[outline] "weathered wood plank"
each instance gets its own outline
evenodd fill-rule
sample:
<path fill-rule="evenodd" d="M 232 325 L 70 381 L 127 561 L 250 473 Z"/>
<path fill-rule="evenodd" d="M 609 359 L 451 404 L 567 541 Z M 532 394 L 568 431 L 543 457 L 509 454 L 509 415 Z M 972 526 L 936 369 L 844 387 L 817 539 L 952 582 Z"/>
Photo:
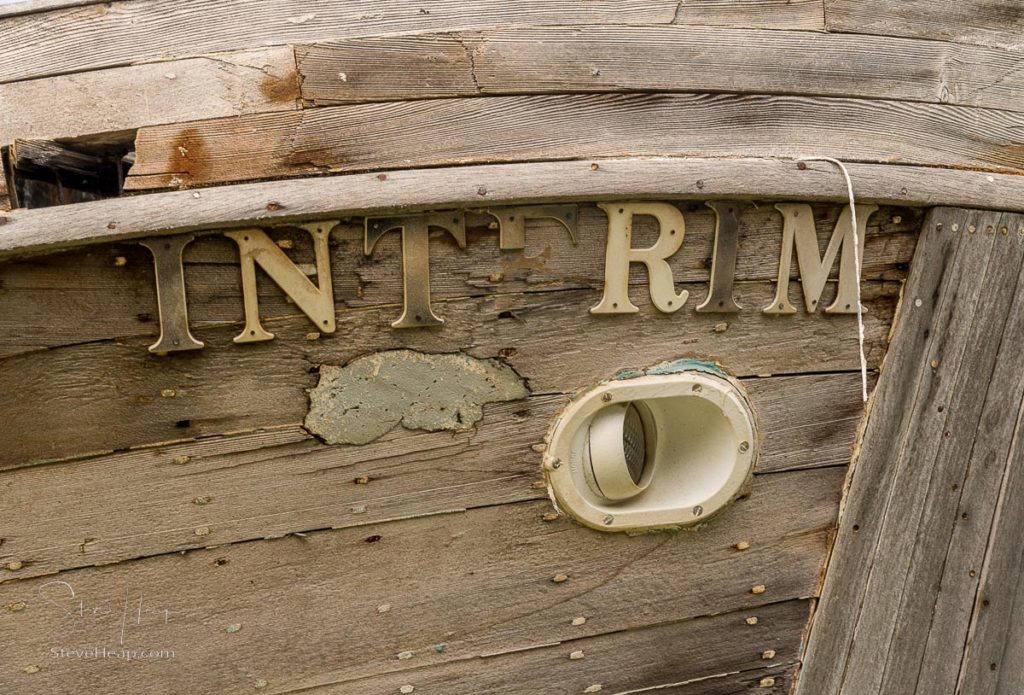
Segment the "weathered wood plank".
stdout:
<path fill-rule="evenodd" d="M 611 23 L 648 24 L 671 23 L 678 5 L 677 0 L 597 0 L 580 4 L 572 0 L 539 0 L 526 4 L 512 0 L 495 0 L 483 13 L 477 5 L 459 0 L 427 0 L 414 4 L 367 0 L 328 2 L 321 0 L 268 0 L 255 5 L 245 0 L 180 0 L 170 4 L 157 0 L 130 0 L 6 18 L 0 21 L 0 83 L 164 59 L 197 56 L 209 53 L 249 49 L 256 45 L 280 45 L 363 36 L 454 30 L 522 24 L 545 25 L 567 25 Z M 40 46 L 40 36 L 60 37 Z"/>
<path fill-rule="evenodd" d="M 832 165 L 765 159 L 708 160 L 684 158 L 636 158 L 577 162 L 545 162 L 390 172 L 384 175 L 358 175 L 260 183 L 101 201 L 82 205 L 9 213 L 0 240 L 0 258 L 45 253 L 60 248 L 171 233 L 387 212 L 522 203 L 557 202 L 592 198 L 681 200 L 750 199 L 847 202 L 845 180 Z M 888 205 L 979 205 L 987 208 L 1024 211 L 1024 180 L 1022 176 L 933 168 L 849 163 L 847 167 L 853 179 L 858 202 Z"/>
<path fill-rule="evenodd" d="M 132 335 L 157 335 L 158 331 L 151 253 L 139 246 L 121 245 L 94 248 L 86 252 L 0 264 L 0 281 L 9 292 L 0 293 L 0 357 L 43 348 Z M 553 220 L 530 221 L 525 251 L 500 251 L 495 230 L 489 227 L 492 217 L 470 213 L 467 217 L 469 243 L 466 249 L 435 241 L 431 250 L 431 287 L 434 298 L 482 296 L 514 292 L 602 288 L 604 281 L 604 250 L 607 233 L 607 215 L 590 203 L 579 207 L 578 244 L 574 245 L 563 227 Z M 403 297 L 402 260 L 398 235 L 380 241 L 370 259 L 363 255 L 363 224 L 353 219 L 332 231 L 331 262 L 335 301 L 341 307 L 360 308 L 395 304 Z M 195 328 L 235 322 L 242 317 L 237 248 L 233 241 L 215 236 L 196 240 L 185 252 L 190 320 Z M 922 214 L 909 208 L 883 208 L 869 218 L 861 276 L 868 280 L 901 280 L 911 259 Z M 782 235 L 782 215 L 768 204 L 747 207 L 741 218 L 736 278 L 741 281 L 775 279 Z M 676 281 L 707 282 L 714 243 L 714 214 L 703 203 L 683 206 L 687 226 L 685 244 L 669 261 Z M 287 252 L 296 263 L 312 264 L 315 260 L 309 234 L 294 227 L 269 231 L 272 237 L 293 248 Z M 261 315 L 270 318 L 295 315 L 295 307 L 273 282 L 259 282 Z M 821 248 L 826 247 L 842 208 L 819 205 L 815 210 Z M 639 218 L 634 226 L 635 246 L 651 244 L 658 234 L 650 219 Z M 631 270 L 631 283 L 646 284 L 646 276 L 640 265 Z M 693 307 L 702 302 L 706 289 L 693 297 Z M 830 271 L 835 279 L 838 263 Z M 798 277 L 794 263 L 791 277 Z"/>
<path fill-rule="evenodd" d="M 763 608 L 756 628 L 745 625 L 743 615 L 734 613 L 639 630 L 578 640 L 517 653 L 493 655 L 481 661 L 473 659 L 348 683 L 313 686 L 312 695 L 367 695 L 371 693 L 400 693 L 403 686 L 412 685 L 417 693 L 441 695 L 517 695 L 551 693 L 635 692 L 639 689 L 676 695 L 734 695 L 750 688 L 759 693 L 785 693 L 785 666 L 796 661 L 800 639 L 808 611 L 805 602 L 792 601 Z M 768 664 L 760 657 L 768 643 L 782 646 Z M 586 660 L 569 660 L 568 653 L 583 652 Z M 773 685 L 761 684 L 764 677 L 773 679 Z M 700 644 L 700 650 L 687 646 Z"/>
<path fill-rule="evenodd" d="M 0 0 L 0 17 L 5 17 L 23 14 L 28 14 L 93 4 L 99 4 L 99 0 Z"/>
<path fill-rule="evenodd" d="M 855 438 L 865 406 L 858 397 L 860 390 L 860 374 L 827 374 L 743 380 L 759 413 L 763 429 L 762 455 L 767 457 L 758 463 L 758 471 L 791 470 L 827 466 L 847 466 L 850 462 Z M 875 386 L 875 374 L 869 374 L 869 390 Z"/>
<path fill-rule="evenodd" d="M 986 399 L 1002 390 L 989 387 L 1008 307 L 1012 299 L 1024 248 L 1018 241 L 993 234 L 973 241 L 957 258 L 985 281 L 968 282 L 959 300 L 972 315 L 965 335 L 952 331 L 932 344 L 928 357 L 935 373 L 930 379 L 947 385 L 950 390 L 936 389 L 942 400 L 929 401 L 930 414 L 921 420 L 903 460 L 896 460 L 897 473 L 890 491 L 890 507 L 884 519 L 857 633 L 873 636 L 874 646 L 859 640 L 853 647 L 847 666 L 845 692 L 936 692 L 918 679 L 918 669 L 933 619 L 937 592 L 921 590 L 934 585 L 941 576 L 942 556 L 948 552 L 950 532 L 960 513 L 958 492 L 950 489 L 963 483 L 964 465 L 989 447 L 1007 447 L 996 427 L 989 433 L 995 438 L 987 444 L 979 440 L 979 419 Z M 961 658 L 963 640 L 952 639 L 954 624 L 946 624 L 941 657 L 947 661 Z M 970 217 L 946 215 L 944 225 L 960 219 L 964 225 L 1000 225 L 997 213 Z M 944 591 L 974 595 L 976 582 L 958 577 Z M 984 299 L 972 307 L 969 297 L 974 284 L 984 287 Z M 885 649 L 889 644 L 886 669 L 878 669 L 878 649 Z M 939 691 L 955 688 L 955 680 Z M 969 345 L 969 358 L 961 358 Z M 1003 242 L 995 249 L 992 240 Z"/>
<path fill-rule="evenodd" d="M 923 488 L 929 491 L 914 507 L 904 502 L 902 514 L 921 508 L 920 540 L 914 544 L 898 614 L 900 639 L 890 651 L 882 688 L 889 692 L 954 692 L 979 580 L 977 576 L 984 558 L 1009 451 L 1016 435 L 1017 416 L 1024 396 L 1024 382 L 1017 377 L 1024 371 L 1024 355 L 1015 348 L 1024 331 L 1024 298 L 1018 293 L 1024 249 L 1019 242 L 996 247 L 985 274 L 985 300 L 980 304 L 968 344 L 973 346 L 968 370 L 961 370 L 955 392 L 958 396 L 948 405 L 943 444 Z M 989 223 L 997 230 L 1006 225 L 1024 223 L 1024 217 L 988 213 L 975 219 L 984 231 Z M 916 587 L 942 585 L 941 593 L 917 591 Z"/>
<path fill-rule="evenodd" d="M 440 97 L 535 93 L 657 91 L 803 94 L 946 103 L 1021 111 L 1024 78 L 1012 72 L 1019 62 L 1018 53 L 998 49 L 901 38 L 807 32 L 691 27 L 584 26 L 576 27 L 507 28 L 475 32 L 367 38 L 296 47 L 303 98 L 317 105 Z M 785 5 L 792 8 L 814 5 L 820 22 L 821 2 Z"/>
<path fill-rule="evenodd" d="M 868 575 L 862 570 L 870 565 L 889 495 L 878 493 L 891 487 L 896 468 L 888 463 L 894 454 L 898 455 L 906 444 L 907 433 L 920 416 L 917 406 L 924 374 L 929 367 L 923 358 L 929 346 L 929 338 L 947 322 L 946 316 L 953 311 L 955 292 L 949 286 L 963 280 L 963 267 L 953 265 L 961 237 L 950 230 L 937 231 L 932 223 L 926 223 L 903 295 L 905 299 L 895 326 L 891 349 L 887 354 L 884 366 L 886 378 L 881 379 L 869 407 L 863 440 L 891 442 L 889 452 L 880 447 L 857 451 L 854 457 L 850 488 L 844 499 L 839 535 L 830 559 L 821 601 L 816 614 L 799 683 L 799 692 L 809 695 L 838 692 L 842 684 L 843 673 Z M 957 267 L 958 273 L 949 278 L 949 267 Z M 846 583 L 841 587 L 835 577 L 843 577 Z"/>
<path fill-rule="evenodd" d="M 6 174 L 1 163 L 0 165 L 0 212 L 10 211 L 11 207 L 11 202 L 7 187 Z"/>
<path fill-rule="evenodd" d="M 201 186 L 258 179 L 373 170 L 539 160 L 575 159 L 630 155 L 716 157 L 733 156 L 801 157 L 810 153 L 847 160 L 1021 171 L 1024 167 L 1024 137 L 1020 133 L 1024 114 L 933 104 L 909 104 L 889 101 L 785 96 L 670 94 L 628 95 L 558 95 L 490 97 L 359 104 L 281 113 L 261 114 L 139 129 L 136 141 L 136 161 L 124 186 L 128 190 Z"/>
<path fill-rule="evenodd" d="M 892 457 L 892 440 L 877 443 L 895 471 L 891 485 L 885 491 L 886 504 L 874 521 L 881 528 L 870 562 L 871 568 L 846 665 L 842 693 L 850 693 L 857 689 L 870 693 L 880 692 L 884 670 L 877 669 L 879 656 L 894 647 L 895 627 L 893 617 L 903 592 L 911 554 L 920 522 L 920 501 L 928 489 L 927 480 L 936 470 L 920 463 L 936 461 L 943 450 L 943 437 L 951 424 L 945 410 L 963 398 L 959 393 L 961 372 L 973 370 L 973 358 L 963 359 L 968 346 L 974 351 L 979 349 L 968 340 L 973 336 L 975 321 L 988 302 L 981 302 L 983 285 L 980 281 L 989 269 L 994 236 L 975 237 L 965 244 L 963 231 L 952 273 L 962 273 L 963 281 L 947 290 L 950 303 L 936 327 L 936 338 L 917 359 L 928 363 L 928 369 L 921 381 L 922 398 L 916 405 L 917 420 L 898 456 Z M 965 212 L 941 217 L 944 225 L 958 224 L 963 229 L 979 220 Z M 982 387 L 991 372 L 987 372 L 973 387 Z M 933 211 L 932 221 L 938 222 L 938 214 Z M 906 637 L 912 640 L 922 638 L 911 634 Z"/>
<path fill-rule="evenodd" d="M 820 31 L 824 29 L 824 18 L 820 15 L 822 8 L 821 0 L 685 0 L 678 5 L 673 23 L 684 25 L 726 27 L 750 27 L 772 29 L 796 29 Z"/>
<path fill-rule="evenodd" d="M 1005 341 L 1015 341 L 1022 329 L 1016 295 L 1024 252 L 1022 241 L 1000 231 L 1024 222 L 1018 215 L 939 209 L 930 216 L 905 296 L 914 300 L 897 326 L 891 373 L 887 364 L 880 382 L 900 378 L 876 394 L 880 407 L 888 393 L 892 407 L 900 406 L 898 392 L 913 401 L 905 414 L 887 423 L 872 409 L 826 584 L 820 615 L 816 617 L 802 687 L 809 693 L 929 693 L 954 691 L 977 585 L 975 564 L 981 562 L 995 503 L 994 487 L 1001 479 L 1024 389 L 1014 377 L 1024 366 Z M 931 255 L 937 268 L 916 270 Z"/>
<path fill-rule="evenodd" d="M 0 143 L 8 144 L 17 138 L 77 138 L 94 134 L 136 129 L 143 126 L 271 111 L 292 110 L 298 108 L 299 88 L 293 52 L 290 47 L 278 47 L 168 62 L 147 64 L 0 85 Z"/>
<path fill-rule="evenodd" d="M 533 484 L 540 479 L 540 455 L 530 448 L 542 442 L 553 418 L 568 400 L 563 396 L 536 396 L 521 402 L 487 405 L 484 419 L 471 431 L 456 433 L 395 430 L 367 446 L 330 446 L 319 443 L 298 425 L 116 453 L 85 460 L 6 471 L 4 506 L 0 511 L 0 528 L 7 529 L 0 553 L 0 565 L 18 559 L 24 566 L 12 575 L 21 578 L 169 552 L 324 528 L 342 528 L 462 509 L 544 498 L 546 490 Z M 861 408 L 859 374 L 836 374 L 746 379 L 745 384 L 761 421 L 763 438 L 757 473 L 848 464 Z M 195 528 L 215 527 L 213 535 L 196 536 Z M 301 420 L 302 413 L 280 412 L 279 418 Z"/>
<path fill-rule="evenodd" d="M 128 338 L 31 353 L 6 359 L 0 372 L 0 408 L 7 426 L 20 435 L 0 450 L 0 462 L 13 463 L 56 458 L 192 436 L 298 422 L 294 414 L 283 420 L 279 412 L 305 413 L 306 389 L 315 385 L 315 364 L 344 364 L 361 354 L 405 347 L 426 352 L 465 352 L 477 358 L 501 358 L 527 379 L 533 393 L 568 393 L 597 382 L 629 366 L 639 367 L 686 355 L 722 360 L 738 376 L 859 369 L 856 321 L 852 315 L 801 314 L 785 317 L 767 316 L 754 309 L 732 316 L 724 333 L 714 330 L 722 316 L 683 311 L 672 315 L 660 313 L 644 300 L 639 314 L 592 317 L 586 310 L 600 299 L 598 291 L 557 291 L 434 302 L 446 322 L 442 330 L 391 330 L 397 307 L 339 311 L 337 334 L 309 340 L 310 325 L 304 316 L 264 323 L 278 338 L 269 342 L 240 346 L 230 342 L 238 327 L 203 330 L 204 350 L 163 359 L 147 352 L 151 338 Z M 888 330 L 899 289 L 898 283 L 864 283 L 866 350 L 870 369 L 878 365 L 885 351 Z M 774 294 L 771 282 L 738 283 L 736 296 L 742 306 L 765 306 Z M 578 332 L 586 321 L 587 345 L 581 345 Z M 699 287 L 680 284 L 697 294 Z"/>
<path fill-rule="evenodd" d="M 960 695 L 1008 695 L 1021 690 L 1024 673 L 1024 630 L 1018 617 L 1024 609 L 1024 552 L 1019 540 L 1020 529 L 1024 523 L 1024 506 L 1018 503 L 1024 493 L 1024 442 L 1019 435 L 1024 413 L 1024 408 L 1017 420 L 1017 431 L 998 495 L 998 502 L 982 565 L 979 588 L 972 610 L 970 629 L 956 692 Z"/>
<path fill-rule="evenodd" d="M 909 0 L 897 2 L 890 1 L 868 4 L 854 0 L 825 0 L 825 17 L 828 31 L 917 37 L 935 40 L 978 44 L 1018 51 L 1024 47 L 1024 11 L 1016 0 Z"/>
<path fill-rule="evenodd" d="M 475 96 L 482 91 L 477 85 L 471 52 L 478 46 L 466 42 L 470 36 L 443 34 L 377 37 L 294 47 L 299 73 L 302 77 L 302 98 L 316 106 L 363 101 L 381 101 L 438 97 Z"/>
<path fill-rule="evenodd" d="M 248 543 L 62 573 L 57 580 L 73 587 L 77 599 L 114 612 L 71 621 L 64 616 L 66 586 L 46 577 L 0 584 L 0 605 L 18 606 L 4 617 L 6 628 L 21 637 L 4 652 L 0 683 L 5 691 L 81 692 L 83 682 L 106 691 L 178 691 L 249 692 L 258 678 L 273 681 L 278 691 L 407 671 L 411 676 L 434 664 L 509 652 L 733 610 L 737 628 L 750 639 L 748 659 L 779 646 L 772 637 L 773 603 L 813 595 L 842 480 L 841 468 L 759 476 L 750 495 L 697 532 L 635 536 L 599 534 L 564 521 L 542 521 L 550 502 L 525 503 L 255 543 Z M 148 611 L 136 625 L 125 625 L 124 646 L 176 650 L 176 659 L 149 660 L 143 668 L 112 668 L 104 661 L 51 658 L 50 646 L 116 645 L 127 585 L 131 602 L 142 596 Z M 301 663 L 279 645 L 305 643 Z M 563 655 L 582 672 L 589 659 L 572 660 Z M 733 548 L 741 539 L 751 545 L 745 552 Z M 763 595 L 750 592 L 757 583 L 768 587 Z M 556 574 L 566 574 L 566 582 L 552 583 Z M 747 625 L 744 618 L 755 616 L 758 625 Z M 585 624 L 571 624 L 578 615 L 586 618 Z"/>
<path fill-rule="evenodd" d="M 778 666 L 760 671 L 730 673 L 720 677 L 696 680 L 660 688 L 654 691 L 660 695 L 740 695 L 744 694 L 753 695 L 777 694 L 782 695 L 789 692 L 796 665 Z"/>

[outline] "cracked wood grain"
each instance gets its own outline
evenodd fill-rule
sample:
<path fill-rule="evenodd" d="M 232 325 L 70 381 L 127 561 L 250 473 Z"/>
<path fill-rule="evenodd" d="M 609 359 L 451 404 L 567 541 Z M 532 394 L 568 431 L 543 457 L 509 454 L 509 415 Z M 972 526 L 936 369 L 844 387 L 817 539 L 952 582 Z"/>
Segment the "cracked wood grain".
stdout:
<path fill-rule="evenodd" d="M 206 350 L 165 360 L 147 353 L 150 337 L 124 338 L 26 354 L 5 359 L 0 374 L 0 410 L 8 427 L 19 434 L 0 451 L 0 461 L 8 465 L 187 437 L 301 421 L 306 409 L 306 389 L 314 386 L 316 364 L 342 364 L 368 352 L 414 347 L 423 352 L 462 352 L 473 357 L 502 359 L 526 379 L 532 393 L 569 393 L 613 374 L 627 364 L 647 365 L 688 355 L 720 360 L 738 376 L 852 370 L 858 369 L 856 320 L 815 313 L 780 319 L 753 310 L 734 315 L 724 332 L 714 330 L 722 318 L 711 314 L 665 315 L 643 302 L 639 314 L 592 318 L 585 309 L 597 302 L 598 291 L 566 290 L 435 302 L 446 323 L 442 331 L 391 331 L 394 307 L 338 312 L 338 333 L 310 340 L 307 319 L 296 317 L 265 322 L 278 337 L 273 341 L 241 347 L 232 343 L 235 327 L 215 328 L 202 332 Z M 899 289 L 898 283 L 864 282 L 868 367 L 876 367 L 885 351 L 888 331 Z M 771 282 L 738 283 L 736 296 L 742 306 L 764 307 L 774 294 Z M 587 335 L 587 346 L 580 345 L 579 334 Z"/>
<path fill-rule="evenodd" d="M 927 40 L 874 36 L 693 26 L 586 26 L 582 27 L 520 27 L 459 33 L 367 38 L 295 47 L 304 100 L 317 106 L 370 101 L 393 101 L 422 98 L 535 93 L 659 91 L 822 95 L 966 105 L 1020 111 L 1024 80 L 1018 55 L 1013 51 Z"/>
<path fill-rule="evenodd" d="M 298 109 L 299 89 L 293 51 L 290 47 L 277 47 L 165 62 L 143 64 L 0 85 L 0 143 L 9 144 L 16 139 L 35 138 L 77 138 L 133 130 L 144 126 L 271 111 Z"/>
<path fill-rule="evenodd" d="M 866 34 L 876 34 L 919 37 L 942 42 L 955 42 L 998 47 L 1017 52 L 1023 47 L 1024 11 L 1016 0 L 903 0 L 896 2 L 889 0 L 868 5 L 857 0 L 824 0 L 827 31 Z"/>
<path fill-rule="evenodd" d="M 596 0 L 582 4 L 569 0 L 538 0 L 527 5 L 513 0 L 498 0 L 489 4 L 485 13 L 477 5 L 457 0 L 427 0 L 413 5 L 372 0 L 346 0 L 342 2 L 321 2 L 317 0 L 272 0 L 254 5 L 243 0 L 181 0 L 169 5 L 159 0 L 128 0 L 0 19 L 0 83 L 98 69 L 163 59 L 200 56 L 209 53 L 249 49 L 256 45 L 283 45 L 353 37 L 468 29 L 519 24 L 670 23 L 676 8 L 676 0 Z M 39 51 L 39 35 L 61 37 Z"/>
<path fill-rule="evenodd" d="M 510 695 L 527 692 L 616 693 L 650 692 L 677 695 L 734 695 L 748 688 L 759 688 L 761 693 L 783 693 L 796 659 L 798 636 L 807 615 L 807 602 L 791 601 L 760 609 L 758 629 L 752 630 L 743 623 L 742 615 L 733 613 L 610 635 L 573 640 L 524 651 L 487 655 L 484 661 L 466 659 L 406 673 L 400 672 L 383 677 L 314 685 L 308 692 L 318 695 L 362 695 L 367 692 L 400 693 L 402 687 L 414 683 L 415 692 L 467 695 L 479 693 Z M 769 644 L 781 645 L 773 660 L 766 662 L 758 650 Z M 702 650 L 679 650 L 679 644 L 703 644 Z M 773 691 L 760 684 L 765 677 L 774 679 Z M 567 659 L 570 653 L 583 653 L 585 661 Z"/>
<path fill-rule="evenodd" d="M 91 605 L 122 604 L 126 584 L 132 596 L 143 595 L 149 608 L 170 610 L 173 620 L 131 626 L 126 643 L 162 644 L 182 651 L 177 660 L 147 662 L 147 669 L 109 669 L 94 661 L 52 660 L 35 674 L 15 667 L 0 674 L 4 689 L 16 691 L 31 683 L 55 693 L 68 692 L 86 680 L 107 690 L 190 689 L 202 685 L 218 692 L 248 692 L 259 677 L 282 688 L 310 687 L 362 678 L 387 679 L 397 672 L 423 673 L 425 668 L 489 654 L 506 654 L 551 644 L 733 611 L 720 640 L 734 633 L 746 644 L 744 658 L 721 655 L 736 668 L 748 667 L 766 648 L 789 654 L 797 642 L 792 631 L 772 637 L 777 603 L 814 594 L 817 574 L 838 503 L 843 470 L 825 469 L 757 477 L 753 493 L 698 532 L 636 536 L 594 534 L 564 521 L 543 521 L 546 501 L 483 508 L 460 513 L 227 546 L 63 573 L 58 577 Z M 67 621 L 59 610 L 63 587 L 43 577 L 0 584 L 0 605 L 25 604 L 4 618 L 22 636 L 4 659 L 12 665 L 34 665 L 46 653 L 57 629 L 66 644 L 88 643 L 106 634 L 105 621 Z M 723 672 L 722 663 L 704 671 L 686 659 L 670 661 L 680 670 L 637 672 L 641 682 L 656 684 Z M 562 658 L 578 673 L 601 672 L 602 649 L 576 662 L 567 656 L 578 647 L 566 645 Z M 273 645 L 306 639 L 316 629 L 299 668 L 290 652 Z M 710 566 L 721 579 L 709 595 L 706 579 Z M 756 582 L 771 587 L 765 594 L 750 593 Z M 744 552 L 732 547 L 741 539 L 751 544 Z M 572 625 L 577 615 L 587 617 L 583 625 Z M 805 606 L 793 622 L 802 625 Z M 561 572 L 568 580 L 551 582 Z M 753 627 L 744 619 L 759 616 Z"/>
<path fill-rule="evenodd" d="M 368 446 L 326 446 L 296 424 L 164 444 L 38 466 L 21 467 L 4 471 L 6 504 L 0 511 L 0 528 L 16 529 L 0 547 L 0 566 L 15 560 L 23 564 L 17 572 L 0 570 L 0 579 L 39 576 L 84 566 L 103 565 L 145 556 L 326 528 L 343 528 L 466 509 L 546 498 L 546 489 L 541 485 L 539 444 L 568 397 L 551 395 L 485 406 L 483 418 L 473 430 L 455 433 L 394 430 Z M 757 473 L 847 465 L 862 406 L 857 373 L 745 379 L 744 384 L 761 419 L 763 435 Z M 196 528 L 211 528 L 209 535 L 196 536 Z M 280 418 L 301 417 L 301 413 L 282 413 Z"/>
<path fill-rule="evenodd" d="M 890 101 L 790 96 L 679 94 L 598 94 L 489 97 L 358 104 L 286 113 L 262 114 L 140 129 L 136 141 L 137 160 L 124 184 L 127 191 L 190 187 L 277 177 L 534 160 L 556 160 L 622 156 L 766 157 L 801 157 L 810 151 L 848 161 L 944 166 L 1019 172 L 1024 169 L 1024 140 L 1019 133 L 1024 117 L 1018 113 L 938 104 L 912 104 Z"/>
<path fill-rule="evenodd" d="M 100 4 L 100 0 L 5 0 L 0 6 L 0 18 L 17 15 L 38 13 L 55 10 L 94 4 Z"/>

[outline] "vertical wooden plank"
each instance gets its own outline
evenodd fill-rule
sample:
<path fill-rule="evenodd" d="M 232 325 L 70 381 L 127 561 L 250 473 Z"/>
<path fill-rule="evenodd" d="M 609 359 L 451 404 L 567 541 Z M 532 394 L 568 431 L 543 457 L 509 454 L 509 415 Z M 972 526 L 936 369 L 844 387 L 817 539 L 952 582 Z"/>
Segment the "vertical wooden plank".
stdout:
<path fill-rule="evenodd" d="M 892 485 L 880 493 L 890 500 L 880 519 L 882 527 L 870 565 L 870 572 L 840 692 L 844 694 L 886 692 L 881 685 L 885 670 L 880 667 L 899 645 L 926 639 L 928 626 L 901 626 L 902 634 L 895 636 L 897 618 L 916 546 L 924 543 L 932 553 L 935 549 L 922 516 L 932 480 L 962 460 L 948 456 L 947 440 L 955 434 L 957 441 L 972 441 L 971 433 L 977 424 L 977 408 L 991 374 L 992 354 L 976 345 L 978 326 L 996 323 L 1001 329 L 1007 305 L 995 309 L 993 301 L 980 301 L 988 272 L 998 271 L 999 260 L 993 252 L 994 236 L 978 235 L 974 214 L 954 214 L 960 228 L 961 248 L 956 264 L 967 270 L 963 283 L 952 299 L 948 324 L 937 326 L 923 357 L 929 366 L 921 382 L 929 388 L 916 406 L 919 419 L 908 433 L 907 445 L 898 458 L 891 458 L 884 464 L 896 470 Z M 888 441 L 865 441 L 864 446 L 877 446 L 888 453 Z"/>
<path fill-rule="evenodd" d="M 10 199 L 7 188 L 6 176 L 2 166 L 0 166 L 0 212 L 7 211 L 11 209 Z"/>
<path fill-rule="evenodd" d="M 889 619 L 896 627 L 882 684 L 882 692 L 953 692 L 978 584 L 978 575 L 1017 419 L 1007 415 L 1018 411 L 1024 391 L 1024 354 L 1013 345 L 1024 332 L 1022 298 L 1018 293 L 1023 244 L 997 231 L 1021 218 L 987 213 L 995 243 L 970 338 L 970 361 L 963 366 L 951 400 L 945 408 L 946 418 L 936 459 L 919 459 L 916 469 L 926 474 L 917 491 L 928 491 L 918 498 L 923 508 L 909 557 L 909 567 L 899 608 Z M 939 592 L 920 590 L 931 586 L 942 586 Z M 988 234 L 990 226 L 986 223 L 977 232 Z M 910 511 L 909 505 L 903 504 L 901 517 Z"/>
<path fill-rule="evenodd" d="M 1020 530 L 1024 525 L 1024 471 L 1024 442 L 1019 435 L 1024 414 L 1024 409 L 1017 415 L 1014 443 L 1008 459 L 981 574 L 979 591 L 971 607 L 973 611 L 967 647 L 959 678 L 957 693 L 964 695 L 1010 695 L 1024 691 L 1024 624 L 1018 619 L 1024 612 L 1024 546 L 1020 542 Z"/>
<path fill-rule="evenodd" d="M 901 317 L 869 417 L 818 612 L 812 629 L 800 691 L 809 695 L 889 693 L 897 694 L 951 692 L 971 615 L 963 608 L 974 600 L 977 570 L 963 578 L 951 576 L 963 562 L 977 563 L 978 542 L 973 554 L 957 547 L 966 500 L 986 530 L 992 517 L 993 478 L 1000 480 L 1017 419 L 1004 416 L 1008 409 L 1016 414 L 1024 387 L 1013 376 L 1024 367 L 1010 346 L 1022 332 L 1016 295 L 1024 252 L 1022 240 L 1008 231 L 1019 227 L 1020 217 L 973 211 L 938 209 L 929 216 L 904 297 Z"/>
<path fill-rule="evenodd" d="M 867 578 L 860 570 L 869 565 L 881 525 L 875 522 L 888 500 L 875 492 L 890 489 L 894 471 L 887 463 L 889 453 L 875 447 L 860 451 L 841 513 L 842 521 L 826 578 L 845 577 L 844 586 L 840 587 L 833 581 L 826 581 L 811 635 L 800 681 L 800 692 L 812 695 L 838 692 Z M 903 305 L 895 325 L 893 340 L 884 364 L 886 378 L 881 379 L 872 399 L 864 440 L 869 441 L 876 439 L 891 442 L 892 451 L 901 450 L 907 432 L 915 420 L 914 407 L 918 398 L 918 386 L 926 366 L 921 358 L 948 302 L 946 291 L 957 278 L 947 278 L 947 269 L 955 266 L 959 239 L 947 229 L 945 234 L 935 229 L 934 215 L 930 215 L 924 225 L 904 294 Z"/>

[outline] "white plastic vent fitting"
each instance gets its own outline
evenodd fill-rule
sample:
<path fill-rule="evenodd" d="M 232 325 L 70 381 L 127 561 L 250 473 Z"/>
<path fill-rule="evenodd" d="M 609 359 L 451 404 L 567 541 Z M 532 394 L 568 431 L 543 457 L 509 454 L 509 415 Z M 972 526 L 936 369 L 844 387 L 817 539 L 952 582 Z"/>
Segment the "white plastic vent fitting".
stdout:
<path fill-rule="evenodd" d="M 759 448 L 756 419 L 741 384 L 725 375 L 703 370 L 686 370 L 677 373 L 650 375 L 599 384 L 573 401 L 553 424 L 544 461 L 552 498 L 560 509 L 584 524 L 601 530 L 630 531 L 691 525 L 703 521 L 735 499 L 750 478 Z"/>

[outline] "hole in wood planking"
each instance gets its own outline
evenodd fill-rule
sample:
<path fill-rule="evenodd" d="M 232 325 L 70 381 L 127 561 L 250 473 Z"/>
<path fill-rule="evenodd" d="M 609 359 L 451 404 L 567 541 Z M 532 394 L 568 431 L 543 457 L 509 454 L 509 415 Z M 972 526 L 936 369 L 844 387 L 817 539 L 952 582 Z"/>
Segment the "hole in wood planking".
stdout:
<path fill-rule="evenodd" d="M 33 139 L 17 140 L 4 152 L 4 166 L 12 207 L 30 209 L 54 206 L 120 196 L 128 170 L 134 162 L 134 130 L 70 140 L 49 140 Z"/>

